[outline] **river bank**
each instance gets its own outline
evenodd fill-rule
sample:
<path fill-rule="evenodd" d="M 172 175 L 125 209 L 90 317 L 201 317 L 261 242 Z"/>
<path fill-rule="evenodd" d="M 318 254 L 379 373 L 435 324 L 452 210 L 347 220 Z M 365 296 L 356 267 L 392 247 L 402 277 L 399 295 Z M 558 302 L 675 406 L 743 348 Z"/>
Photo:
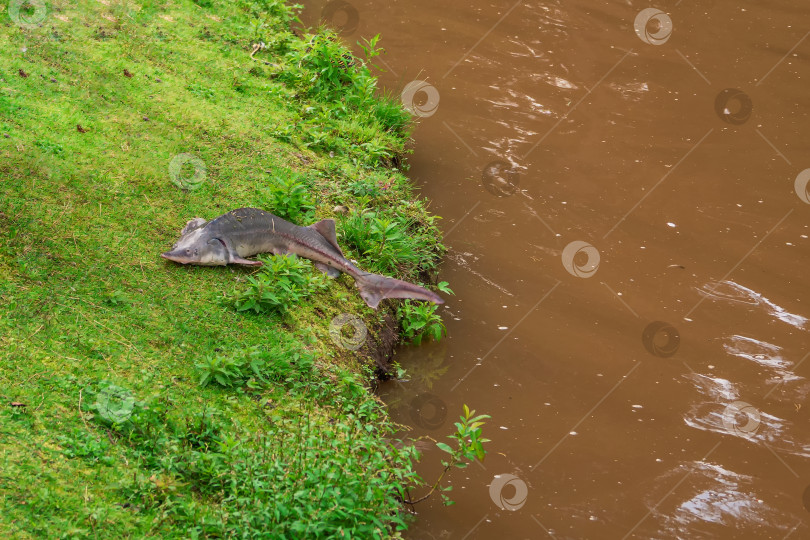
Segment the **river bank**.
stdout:
<path fill-rule="evenodd" d="M 44 7 L 4 12 L 0 42 L 0 191 L 3 203 L 0 213 L 0 534 L 4 537 L 219 537 L 263 535 L 307 537 L 388 537 L 407 527 L 400 496 L 418 480 L 411 465 L 418 455 L 412 446 L 391 443 L 394 426 L 368 386 L 397 341 L 398 313 L 388 301 L 376 312 L 365 306 L 349 276 L 327 280 L 305 260 L 268 258 L 261 272 L 231 267 L 180 267 L 159 258 L 191 217 L 213 218 L 233 208 L 255 205 L 301 225 L 336 218 L 340 246 L 366 270 L 417 282 L 435 275 L 444 250 L 435 221 L 403 173 L 412 119 L 396 100 L 378 97 L 372 66 L 376 44 L 367 42 L 367 60 L 354 58 L 332 34 L 291 32 L 294 12 L 281 1 L 236 2 L 218 7 L 202 0 L 172 3 L 53 2 Z"/>

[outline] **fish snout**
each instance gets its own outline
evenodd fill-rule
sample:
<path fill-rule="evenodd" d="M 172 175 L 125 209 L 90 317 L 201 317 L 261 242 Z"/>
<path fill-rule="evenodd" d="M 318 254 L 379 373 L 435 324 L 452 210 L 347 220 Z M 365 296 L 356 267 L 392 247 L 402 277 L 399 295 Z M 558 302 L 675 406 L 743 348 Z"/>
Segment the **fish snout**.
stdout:
<path fill-rule="evenodd" d="M 174 262 L 182 264 L 187 264 L 192 262 L 191 258 L 185 252 L 185 250 L 174 250 L 166 252 L 160 254 L 161 257 Z"/>

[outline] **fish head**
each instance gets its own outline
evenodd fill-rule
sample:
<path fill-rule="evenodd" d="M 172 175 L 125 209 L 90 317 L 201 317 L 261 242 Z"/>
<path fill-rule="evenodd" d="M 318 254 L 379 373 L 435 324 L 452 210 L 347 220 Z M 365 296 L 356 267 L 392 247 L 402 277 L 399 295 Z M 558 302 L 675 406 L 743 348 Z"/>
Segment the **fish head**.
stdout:
<path fill-rule="evenodd" d="M 228 264 L 230 259 L 226 244 L 221 239 L 207 237 L 202 229 L 196 229 L 183 235 L 173 247 L 172 250 L 161 254 L 163 258 L 182 264 L 188 264 L 208 266 L 223 266 Z"/>

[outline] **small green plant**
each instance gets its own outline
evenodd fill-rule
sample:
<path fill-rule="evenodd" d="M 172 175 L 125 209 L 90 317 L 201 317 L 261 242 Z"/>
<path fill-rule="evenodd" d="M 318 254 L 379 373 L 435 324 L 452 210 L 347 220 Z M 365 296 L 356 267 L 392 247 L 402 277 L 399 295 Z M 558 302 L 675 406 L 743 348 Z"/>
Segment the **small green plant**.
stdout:
<path fill-rule="evenodd" d="M 460 422 L 455 422 L 456 432 L 448 436 L 455 444 L 454 446 L 441 442 L 436 442 L 437 447 L 450 456 L 441 462 L 444 468 L 427 494 L 415 500 L 403 500 L 404 503 L 412 505 L 425 500 L 431 496 L 434 492 L 439 491 L 445 506 L 455 503 L 444 494 L 452 490 L 452 486 L 441 487 L 441 482 L 452 468 L 466 468 L 475 458 L 483 463 L 486 453 L 482 445 L 490 440 L 482 437 L 482 427 L 485 423 L 484 419 L 492 418 L 488 415 L 476 415 L 476 410 L 470 410 L 466 404 L 462 407 L 464 414 L 459 417 Z"/>
<path fill-rule="evenodd" d="M 33 143 L 44 152 L 52 154 L 57 156 L 61 156 L 64 152 L 63 146 L 57 143 L 45 140 L 37 140 Z"/>
<path fill-rule="evenodd" d="M 205 99 L 211 99 L 214 97 L 215 93 L 213 89 L 209 87 L 199 84 L 195 83 L 187 86 L 187 90 L 196 96 Z"/>
<path fill-rule="evenodd" d="M 264 256 L 258 258 L 265 264 L 256 275 L 248 277 L 248 288 L 231 296 L 230 302 L 236 307 L 237 311 L 245 311 L 252 310 L 256 313 L 270 313 L 282 315 L 315 292 L 326 287 L 326 282 L 322 274 L 314 272 L 310 263 L 293 255 L 287 256 Z"/>
<path fill-rule="evenodd" d="M 421 344 L 422 339 L 427 337 L 439 342 L 446 333 L 446 328 L 440 316 L 436 313 L 438 306 L 430 303 L 406 300 L 397 307 L 397 315 L 401 326 L 403 338 L 412 344 L 417 345 Z M 453 291 L 449 287 L 448 282 L 442 281 L 436 287 L 444 293 L 454 295 Z"/>
<path fill-rule="evenodd" d="M 415 302 L 411 300 L 406 300 L 397 307 L 397 315 L 400 321 L 402 337 L 412 345 L 419 345 L 425 337 L 430 338 L 436 341 L 441 340 L 446 334 L 446 328 L 440 316 L 436 312 L 438 305 L 422 302 Z"/>
<path fill-rule="evenodd" d="M 130 304 L 132 301 L 130 297 L 124 292 L 120 290 L 116 290 L 111 293 L 107 296 L 106 303 L 115 306 Z"/>
<path fill-rule="evenodd" d="M 408 216 L 413 212 L 413 208 L 401 204 L 401 206 L 379 211 L 364 211 L 356 209 L 342 218 L 340 229 L 343 243 L 354 248 L 369 271 L 375 271 L 379 273 L 401 275 L 402 269 L 416 267 L 429 272 L 435 268 L 443 249 L 440 245 L 440 232 L 431 220 L 426 221 L 418 221 Z M 378 183 L 379 190 L 385 191 L 391 185 Z M 358 184 L 357 189 L 364 189 Z"/>
<path fill-rule="evenodd" d="M 341 90 L 346 89 L 350 91 L 352 87 L 362 83 L 364 72 L 351 69 L 354 65 L 354 58 L 333 33 L 326 31 L 313 35 L 300 58 L 300 64 L 308 68 L 316 75 L 312 80 L 311 94 L 336 101 L 340 99 Z M 350 92 L 346 92 L 346 97 L 350 98 Z"/>
<path fill-rule="evenodd" d="M 382 189 L 377 183 L 363 180 L 356 180 L 348 184 L 347 191 L 352 195 L 356 197 L 365 197 L 375 199 L 382 195 Z"/>
<path fill-rule="evenodd" d="M 257 17 L 251 21 L 250 26 L 253 41 L 261 42 L 263 36 L 267 29 L 267 23 L 262 19 Z"/>
<path fill-rule="evenodd" d="M 244 376 L 242 369 L 244 367 L 239 360 L 226 355 L 217 354 L 207 356 L 202 362 L 195 365 L 200 375 L 199 380 L 199 385 L 204 387 L 213 382 L 225 387 L 229 387 L 236 386 Z"/>
<path fill-rule="evenodd" d="M 367 62 L 370 63 L 373 58 L 384 53 L 385 49 L 377 46 L 380 39 L 380 33 L 369 39 L 363 38 L 362 42 L 357 42 L 363 51 Z M 375 66 L 375 68 L 380 69 L 379 67 Z"/>
<path fill-rule="evenodd" d="M 380 162 L 385 163 L 389 161 L 394 155 L 390 147 L 381 140 L 373 140 L 360 144 L 360 146 L 367 155 L 366 164 L 373 165 Z"/>
<path fill-rule="evenodd" d="M 94 462 L 98 462 L 108 465 L 112 465 L 115 461 L 107 455 L 110 445 L 106 440 L 91 432 L 78 428 L 74 428 L 69 434 L 58 437 L 64 455 L 69 458 L 80 458 Z"/>
<path fill-rule="evenodd" d="M 397 361 L 393 361 L 391 366 L 392 370 L 395 374 L 394 379 L 398 381 L 405 381 L 409 380 L 409 374 L 405 368 Z"/>
<path fill-rule="evenodd" d="M 414 265 L 420 263 L 420 257 L 424 250 L 420 244 L 421 238 L 415 238 L 408 236 L 405 232 L 409 225 L 407 218 L 396 215 L 388 216 L 384 214 L 375 212 L 362 212 L 354 211 L 347 216 L 342 225 L 342 233 L 346 242 L 357 249 L 369 267 L 384 273 L 398 273 L 400 265 Z"/>
<path fill-rule="evenodd" d="M 294 176 L 283 177 L 275 176 L 267 187 L 260 190 L 261 200 L 261 206 L 270 210 L 276 215 L 294 223 L 300 223 L 310 220 L 315 207 L 310 195 L 308 186 Z"/>
<path fill-rule="evenodd" d="M 245 384 L 252 389 L 259 389 L 271 384 L 288 383 L 299 379 L 311 371 L 314 358 L 295 349 L 275 344 L 269 347 L 253 347 L 245 351 L 240 350 L 234 353 L 218 353 L 207 357 L 196 365 L 199 376 L 198 382 L 202 388 L 214 382 L 223 387 L 237 387 Z"/>

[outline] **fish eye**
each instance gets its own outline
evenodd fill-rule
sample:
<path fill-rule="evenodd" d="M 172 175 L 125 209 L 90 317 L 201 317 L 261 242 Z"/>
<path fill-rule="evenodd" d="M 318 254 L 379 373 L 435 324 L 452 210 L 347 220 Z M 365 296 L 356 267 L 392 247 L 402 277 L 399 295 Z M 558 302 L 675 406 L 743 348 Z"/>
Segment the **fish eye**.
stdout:
<path fill-rule="evenodd" d="M 194 251 L 194 255 L 197 256 L 198 254 L 198 249 L 195 249 Z"/>

